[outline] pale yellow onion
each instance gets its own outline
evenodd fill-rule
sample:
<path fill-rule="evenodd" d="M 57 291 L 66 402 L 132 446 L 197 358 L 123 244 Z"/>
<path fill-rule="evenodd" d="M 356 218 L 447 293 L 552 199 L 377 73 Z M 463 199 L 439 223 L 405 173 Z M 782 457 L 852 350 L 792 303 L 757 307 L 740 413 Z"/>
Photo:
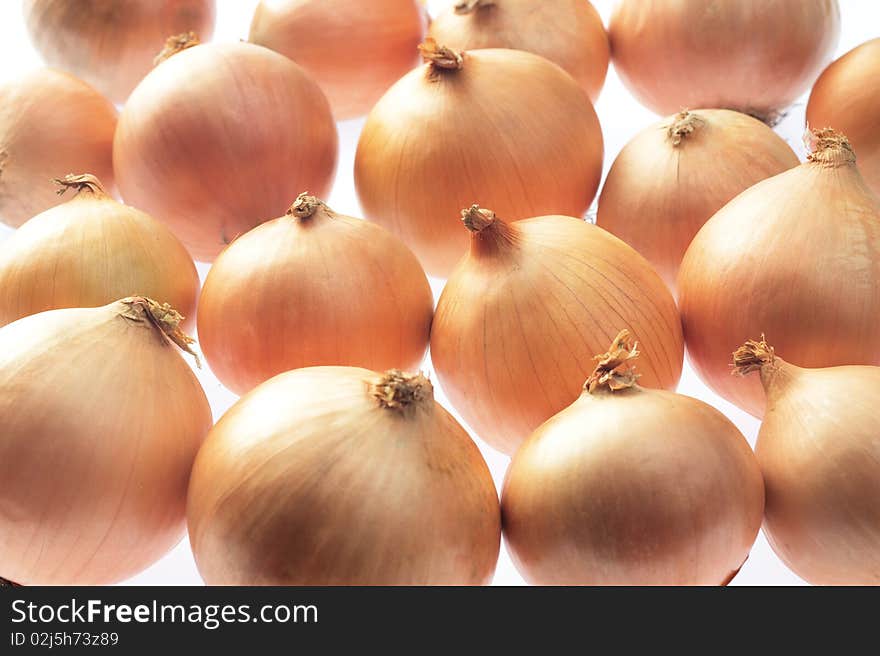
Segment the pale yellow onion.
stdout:
<path fill-rule="evenodd" d="M 747 342 L 733 357 L 738 372 L 744 374 L 757 370 L 767 396 L 767 407 L 755 447 L 766 485 L 765 533 L 778 556 L 798 575 L 817 585 L 880 585 L 880 414 L 880 368 L 869 366 L 844 366 L 812 369 L 793 366 L 775 355 L 774 350 L 764 340 Z"/>
<path fill-rule="evenodd" d="M 504 537 L 519 572 L 531 583 L 545 585 L 716 585 L 729 583 L 746 559 L 761 525 L 764 496 L 762 477 L 754 455 L 742 434 L 724 415 L 702 401 L 667 391 L 641 388 L 627 362 L 639 354 L 625 331 L 617 337 L 588 380 L 578 400 L 542 425 L 515 454 L 507 473 L 502 498 Z"/>
<path fill-rule="evenodd" d="M 645 387 L 674 389 L 681 375 L 683 344 L 679 316 L 673 300 L 662 280 L 636 251 L 602 229 L 573 217 L 545 216 L 506 224 L 491 212 L 474 207 L 461 213 L 471 238 L 470 251 L 451 275 L 439 300 L 432 329 L 431 357 L 441 385 L 456 409 L 480 437 L 499 450 L 511 454 L 533 430 L 578 398 L 583 382 L 594 368 L 593 355 L 604 350 L 622 325 L 628 328 L 645 348 L 639 370 Z"/>
<path fill-rule="evenodd" d="M 196 453 L 212 422 L 209 404 L 197 379 L 172 342 L 189 351 L 189 340 L 178 328 L 180 317 L 171 309 L 144 298 L 131 298 L 99 308 L 54 310 L 27 317 L 0 329 L 0 462 L 5 463 L 0 489 L 0 577 L 25 585 L 84 585 L 112 583 L 133 576 L 159 559 L 183 537 L 187 483 Z"/>
<path fill-rule="evenodd" d="M 340 120 L 353 118 L 367 113 L 391 85 L 417 65 L 419 60 L 417 47 L 424 35 L 426 16 L 419 3 L 413 0 L 318 0 L 262 0 L 258 3 L 250 28 L 250 42 L 270 48 L 294 60 L 313 76 L 327 96 L 336 118 Z"/>
<path fill-rule="evenodd" d="M 603 145 L 599 122 L 587 96 L 574 79 L 557 66 L 531 53 L 501 49 L 476 50 L 460 55 L 429 40 L 422 49 L 428 63 L 404 77 L 388 91 L 372 111 L 360 136 L 355 163 L 355 185 L 365 216 L 398 234 L 417 255 L 429 274 L 446 277 L 467 249 L 467 238 L 457 221 L 458 212 L 477 198 L 511 220 L 552 213 L 580 216 L 591 203 L 601 178 Z"/>
<path fill-rule="evenodd" d="M 71 189 L 70 200 L 38 215 L 24 224 L 12 235 L 0 244 L 0 326 L 26 316 L 53 309 L 102 306 L 120 298 L 142 293 L 162 303 L 168 303 L 190 320 L 184 326 L 195 325 L 194 316 L 199 286 L 199 278 L 193 262 L 183 246 L 165 226 L 139 210 L 119 203 L 108 196 L 97 178 L 91 175 L 71 175 L 57 181 L 61 192 Z"/>
<path fill-rule="evenodd" d="M 711 107 L 737 110 L 772 122 L 802 93 L 807 90 L 833 55 L 840 33 L 840 11 L 836 0 L 729 0 L 710 2 L 703 0 L 620 0 L 616 5 L 609 24 L 609 34 L 614 65 L 623 82 L 643 105 L 662 115 L 672 114 L 684 107 Z"/>
<path fill-rule="evenodd" d="M 806 116 L 808 125 L 816 128 L 831 127 L 845 134 L 858 154 L 858 166 L 865 180 L 875 193 L 880 195 L 880 86 L 877 82 L 880 77 L 880 37 L 853 49 L 831 64 L 818 79 L 812 91 L 807 107 Z"/>
<path fill-rule="evenodd" d="M 352 367 L 314 367 L 284 373 L 259 386 L 230 409 L 212 429 L 197 458 L 190 483 L 188 517 L 190 538 L 199 571 L 208 584 L 267 585 L 321 585 L 482 584 L 491 581 L 500 548 L 500 515 L 497 493 L 485 461 L 464 429 L 433 398 L 432 387 L 425 377 L 392 371 L 383 374 Z"/>
<path fill-rule="evenodd" d="M 591 3 L 583 0 L 461 0 L 452 4 L 434 18 L 428 34 L 437 41 L 457 50 L 470 50 L 486 48 L 507 48 L 523 50 L 542 56 L 559 65 L 576 79 L 595 103 L 604 83 L 610 56 L 608 38 L 600 16 Z"/>
<path fill-rule="evenodd" d="M 56 193 L 50 181 L 76 171 L 90 171 L 103 180 L 109 191 L 113 185 L 112 144 L 117 117 L 115 107 L 93 88 L 68 74 L 50 69 L 39 69 L 0 86 L 0 221 L 16 228 L 38 213 L 64 202 Z"/>
<path fill-rule="evenodd" d="M 599 198 L 597 224 L 624 240 L 647 258 L 674 291 L 681 260 L 692 239 L 705 222 L 735 196 L 760 181 L 796 166 L 799 161 L 792 149 L 765 124 L 747 115 L 727 110 L 704 109 L 689 112 L 685 110 L 643 130 L 624 146 L 610 169 Z"/>
<path fill-rule="evenodd" d="M 49 65 L 74 73 L 116 102 L 124 102 L 136 85 L 151 70 L 154 56 L 168 36 L 194 30 L 207 40 L 213 31 L 215 16 L 215 0 L 74 0 L 24 0 L 23 7 L 25 22 L 35 47 Z"/>
<path fill-rule="evenodd" d="M 201 346 L 214 373 L 229 388 L 241 394 L 275 375 L 288 370 L 317 365 L 349 365 L 382 370 L 392 368 L 417 369 L 421 363 L 428 344 L 434 303 L 430 285 L 415 256 L 394 236 L 376 224 L 334 213 L 317 197 L 301 194 L 285 216 L 261 225 L 236 240 L 218 258 L 209 272 L 199 304 L 198 326 Z"/>
<path fill-rule="evenodd" d="M 679 300 L 689 357 L 701 378 L 717 393 L 758 417 L 763 413 L 764 395 L 756 378 L 741 382 L 730 375 L 729 356 L 745 340 L 764 331 L 785 345 L 787 358 L 800 366 L 822 367 L 846 364 L 880 364 L 880 200 L 867 187 L 856 166 L 856 157 L 846 139 L 832 130 L 812 132 L 813 151 L 806 163 L 755 185 L 732 200 L 706 223 L 685 254 L 678 281 Z"/>
<path fill-rule="evenodd" d="M 169 40 L 162 62 L 137 86 L 120 116 L 113 152 L 117 182 L 125 201 L 165 222 L 198 260 L 210 261 L 236 237 L 264 221 L 282 214 L 303 188 L 324 196 L 332 185 L 337 157 L 337 132 L 327 101 L 314 81 L 294 62 L 268 49 L 248 43 L 199 44 L 195 35 L 183 35 Z"/>

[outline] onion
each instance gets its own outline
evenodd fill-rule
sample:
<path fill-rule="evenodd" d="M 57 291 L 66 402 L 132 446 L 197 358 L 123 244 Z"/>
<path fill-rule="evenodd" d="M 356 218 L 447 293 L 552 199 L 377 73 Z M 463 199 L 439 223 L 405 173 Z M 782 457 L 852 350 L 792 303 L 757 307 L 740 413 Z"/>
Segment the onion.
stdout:
<path fill-rule="evenodd" d="M 729 583 L 747 557 L 762 523 L 763 484 L 758 464 L 745 438 L 724 415 L 701 401 L 666 391 L 645 389 L 635 384 L 637 376 L 626 364 L 639 353 L 623 330 L 599 362 L 577 401 L 542 425 L 513 457 L 501 495 L 505 539 L 518 570 L 529 582 L 544 585 L 574 584 L 597 585 L 713 585 Z"/>
<path fill-rule="evenodd" d="M 110 186 L 113 181 L 112 158 L 112 143 L 116 122 L 116 112 L 113 106 L 94 89 L 72 76 L 49 69 L 41 69 L 0 87 L 0 221 L 16 228 L 35 215 L 62 202 L 50 182 L 75 170 L 89 170 Z"/>
<path fill-rule="evenodd" d="M 808 124 L 818 128 L 830 126 L 843 132 L 851 142 L 859 155 L 858 166 L 868 184 L 876 194 L 880 194 L 880 86 L 876 83 L 880 75 L 880 37 L 852 50 L 833 63 L 822 73 L 812 91 L 806 113 Z"/>
<path fill-rule="evenodd" d="M 768 127 L 759 121 L 738 112 L 708 109 L 691 112 L 683 111 L 643 130 L 626 145 L 616 159 L 606 179 L 599 201 L 597 223 L 632 246 L 651 262 L 670 287 L 674 289 L 680 262 L 690 242 L 705 222 L 736 195 L 760 181 L 798 165 L 798 159 L 790 147 Z"/>
<path fill-rule="evenodd" d="M 753 186 L 730 202 L 708 221 L 691 244 L 682 263 L 678 285 L 684 329 L 690 360 L 703 380 L 720 395 L 758 417 L 763 413 L 764 396 L 757 379 L 747 384 L 730 376 L 729 354 L 751 336 L 764 330 L 786 344 L 788 360 L 807 367 L 880 363 L 880 200 L 868 189 L 858 171 L 851 146 L 843 136 L 827 129 L 812 132 L 813 150 L 806 163 Z"/>
<path fill-rule="evenodd" d="M 378 225 L 336 214 L 316 198 L 302 193 L 284 217 L 263 224 L 240 238 L 221 254 L 209 273 L 199 305 L 199 331 L 201 346 L 215 375 L 228 387 L 239 394 L 284 371 L 308 366 L 337 364 L 379 368 L 418 368 L 428 344 L 433 313 L 433 297 L 428 281 L 415 256 L 396 238 Z"/>
<path fill-rule="evenodd" d="M 600 16 L 590 3 L 583 0 L 547 0 L 537 3 L 532 0 L 461 0 L 437 16 L 430 26 L 429 35 L 437 41 L 457 50 L 470 50 L 488 48 L 508 48 L 528 51 L 546 58 L 562 67 L 578 81 L 594 103 L 598 97 L 604 83 L 609 61 L 609 48 L 608 39 Z"/>
<path fill-rule="evenodd" d="M 456 220 L 460 208 L 478 198 L 512 220 L 553 213 L 581 216 L 593 199 L 601 176 L 603 146 L 599 122 L 586 94 L 570 76 L 547 60 L 526 52 L 500 49 L 476 50 L 462 56 L 429 40 L 422 48 L 427 64 L 404 77 L 384 96 L 371 113 L 361 135 L 355 162 L 355 184 L 366 217 L 394 231 L 413 249 L 430 274 L 446 277 L 467 248 L 467 240 Z"/>
<path fill-rule="evenodd" d="M 812 583 L 822 585 L 880 584 L 880 420 L 876 411 L 880 405 L 880 368 L 867 366 L 844 366 L 809 370 L 794 366 L 775 356 L 774 351 L 763 339 L 759 342 L 749 341 L 735 353 L 734 360 L 738 374 L 758 370 L 767 396 L 767 410 L 759 432 L 756 451 L 766 484 L 765 532 L 776 554 L 797 574 Z"/>
<path fill-rule="evenodd" d="M 113 155 L 118 184 L 125 200 L 167 223 L 197 259 L 210 261 L 233 239 L 263 221 L 282 214 L 293 197 L 306 187 L 323 196 L 332 184 L 337 159 L 337 134 L 327 101 L 315 83 L 292 61 L 267 49 L 247 43 L 199 45 L 193 34 L 169 40 L 164 60 L 137 87 L 122 112 L 114 143 Z"/>
<path fill-rule="evenodd" d="M 162 225 L 143 212 L 121 204 L 109 197 L 96 177 L 86 174 L 57 180 L 61 193 L 70 188 L 75 195 L 70 201 L 46 211 L 27 222 L 0 246 L 0 326 L 26 316 L 51 309 L 101 306 L 140 290 L 150 297 L 179 309 L 188 316 L 195 311 L 199 279 L 193 262 L 180 242 Z"/>
<path fill-rule="evenodd" d="M 250 41 L 270 48 L 294 60 L 313 76 L 327 96 L 337 119 L 350 119 L 367 113 L 389 87 L 418 63 L 417 47 L 423 37 L 426 19 L 419 3 L 412 0 L 371 0 L 366 8 L 362 0 L 260 0 L 250 27 Z"/>
<path fill-rule="evenodd" d="M 188 510 L 190 537 L 198 568 L 207 584 L 293 585 L 483 584 L 491 581 L 500 548 L 500 514 L 496 489 L 484 460 L 464 429 L 433 398 L 432 386 L 425 377 L 392 371 L 382 374 L 351 367 L 315 367 L 284 373 L 261 385 L 234 405 L 211 431 L 195 462 L 190 486 Z"/>
<path fill-rule="evenodd" d="M 169 551 L 184 534 L 186 491 L 190 470 L 199 445 L 212 424 L 210 406 L 195 376 L 171 342 L 188 351 L 191 340 L 177 328 L 181 317 L 171 308 L 142 297 L 133 297 L 98 308 L 53 310 L 24 318 L 0 330 L 0 462 L 6 463 L 0 489 L 0 576 L 27 585 L 84 585 L 113 583 L 138 573 Z"/>
<path fill-rule="evenodd" d="M 34 45 L 49 65 L 73 72 L 116 102 L 123 102 L 135 86 L 150 71 L 155 53 L 168 35 L 193 30 L 208 38 L 213 30 L 215 15 L 214 0 L 83 0 L 24 0 L 23 8 L 26 24 Z"/>
<path fill-rule="evenodd" d="M 507 224 L 490 212 L 474 206 L 461 213 L 472 238 L 470 252 L 457 267 L 440 297 L 432 330 L 431 351 L 433 363 L 443 389 L 455 407 L 482 438 L 496 448 L 510 455 L 537 426 L 575 400 L 593 366 L 593 354 L 604 349 L 619 325 L 628 327 L 646 346 L 641 369 L 645 386 L 673 389 L 680 378 L 683 356 L 683 343 L 679 317 L 673 299 L 660 278 L 638 253 L 600 228 L 569 216 L 546 216 Z"/>
<path fill-rule="evenodd" d="M 651 2 L 640 0 L 620 0 L 615 7 L 609 26 L 612 56 L 616 70 L 624 83 L 642 104 L 660 114 L 671 114 L 683 107 L 708 107 L 734 109 L 773 123 L 802 92 L 806 91 L 833 55 L 840 33 L 840 13 L 836 0 L 741 0 L 708 3 L 704 0 L 671 0 Z"/>

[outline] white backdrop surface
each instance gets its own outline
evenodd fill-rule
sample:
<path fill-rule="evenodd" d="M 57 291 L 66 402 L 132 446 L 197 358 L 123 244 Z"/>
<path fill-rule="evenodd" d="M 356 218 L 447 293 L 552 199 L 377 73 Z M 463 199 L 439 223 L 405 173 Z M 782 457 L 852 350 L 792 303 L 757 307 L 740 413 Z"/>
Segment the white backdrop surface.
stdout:
<path fill-rule="evenodd" d="M 605 173 L 622 146 L 640 130 L 658 120 L 657 116 L 637 103 L 619 81 L 612 66 L 596 108 L 602 125 L 606 152 Z M 41 65 L 40 59 L 30 44 L 21 16 L 18 0 L 1 0 L 0 5 L 0 83 Z M 361 216 L 353 182 L 353 164 L 355 151 L 363 119 L 338 124 L 341 150 L 335 187 L 327 201 L 336 211 L 354 216 Z M 842 15 L 842 33 L 836 57 L 865 41 L 880 36 L 880 4 L 875 0 L 840 0 Z M 194 563 L 188 542 L 185 538 L 171 553 L 148 569 L 125 583 L 144 585 L 198 585 L 202 582 Z M 761 534 L 753 548 L 751 555 L 732 585 L 795 585 L 804 583 L 778 560 Z M 759 422 L 712 393 L 686 364 L 678 391 L 706 401 L 724 412 L 740 429 L 753 446 Z M 246 39 L 256 0 L 217 0 L 218 16 L 214 41 L 232 41 Z M 803 159 L 804 97 L 796 103 L 776 129 Z M 216 421 L 237 398 L 222 386 L 207 368 L 197 372 L 210 400 Z M 494 580 L 494 585 L 519 585 L 523 582 L 503 547 Z M 509 459 L 476 439 L 500 488 Z M 607 22 L 614 0 L 594 0 L 594 4 Z M 429 0 L 429 8 L 433 11 L 449 4 L 452 0 Z M 455 414 L 441 389 L 437 389 L 437 399 Z M 435 298 L 439 296 L 443 280 L 432 280 Z M 11 230 L 0 225 L 0 243 L 11 234 Z M 203 280 L 208 265 L 198 264 Z M 430 360 L 425 360 L 424 369 L 431 373 Z"/>

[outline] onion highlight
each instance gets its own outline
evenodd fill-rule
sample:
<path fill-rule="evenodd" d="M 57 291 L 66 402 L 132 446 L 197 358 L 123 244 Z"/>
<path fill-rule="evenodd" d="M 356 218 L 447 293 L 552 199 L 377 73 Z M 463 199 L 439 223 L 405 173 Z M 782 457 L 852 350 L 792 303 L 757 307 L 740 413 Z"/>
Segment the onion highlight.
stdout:
<path fill-rule="evenodd" d="M 187 483 L 195 455 L 212 422 L 211 411 L 200 384 L 173 344 L 189 352 L 191 340 L 179 330 L 180 316 L 168 306 L 136 296 L 99 308 L 54 310 L 24 318 L 0 330 L 0 461 L 6 464 L 0 490 L 0 576 L 24 585 L 86 585 L 114 583 L 140 572 L 168 552 L 183 536 Z"/>
<path fill-rule="evenodd" d="M 641 388 L 628 364 L 639 353 L 623 330 L 602 357 L 577 401 L 542 425 L 513 457 L 501 496 L 505 539 L 518 570 L 531 583 L 546 585 L 716 585 L 729 583 L 746 559 L 762 523 L 763 483 L 755 457 L 743 436 L 724 415 L 701 401 L 671 392 Z"/>
<path fill-rule="evenodd" d="M 497 494 L 488 468 L 467 432 L 434 400 L 431 385 L 425 377 L 393 371 L 383 374 L 349 367 L 316 367 L 284 373 L 259 386 L 230 409 L 212 429 L 195 463 L 190 486 L 188 510 L 190 537 L 199 571 L 208 584 L 269 585 L 410 585 L 482 584 L 491 581 L 500 548 L 500 514 Z"/>
<path fill-rule="evenodd" d="M 453 49 L 460 51 L 490 48 L 508 48 L 528 51 L 554 62 L 571 74 L 595 102 L 603 86 L 609 62 L 609 43 L 601 18 L 591 3 L 581 0 L 473 0 L 461 0 L 439 14 L 431 23 L 429 36 Z"/>
<path fill-rule="evenodd" d="M 476 50 L 463 55 L 428 40 L 422 49 L 427 64 L 404 77 L 388 91 L 372 111 L 360 137 L 355 164 L 355 186 L 366 217 L 390 229 L 408 243 L 431 275 L 446 276 L 467 249 L 467 238 L 456 221 L 460 209 L 478 198 L 512 220 L 553 213 L 581 216 L 593 199 L 601 177 L 603 145 L 600 125 L 588 97 L 573 78 L 557 66 L 529 52 L 499 49 Z"/>
<path fill-rule="evenodd" d="M 678 283 L 681 310 L 689 357 L 699 375 L 714 391 L 756 416 L 762 416 L 765 397 L 756 378 L 741 382 L 730 375 L 729 355 L 750 336 L 766 331 L 785 345 L 788 360 L 806 367 L 880 363 L 880 199 L 869 190 L 856 167 L 856 156 L 846 138 L 831 129 L 812 132 L 813 151 L 805 164 L 763 181 L 743 192 L 712 217 L 694 239 L 683 260 Z"/>
<path fill-rule="evenodd" d="M 432 328 L 431 355 L 440 383 L 454 406 L 479 436 L 497 449 L 510 454 L 544 421 L 573 402 L 594 366 L 593 354 L 603 350 L 621 325 L 626 326 L 645 345 L 640 370 L 644 386 L 673 389 L 679 380 L 684 353 L 679 316 L 669 291 L 647 262 L 633 249 L 600 228 L 573 217 L 545 216 L 507 224 L 490 211 L 474 206 L 461 213 L 472 243 L 469 252 L 452 274 L 440 298 Z"/>

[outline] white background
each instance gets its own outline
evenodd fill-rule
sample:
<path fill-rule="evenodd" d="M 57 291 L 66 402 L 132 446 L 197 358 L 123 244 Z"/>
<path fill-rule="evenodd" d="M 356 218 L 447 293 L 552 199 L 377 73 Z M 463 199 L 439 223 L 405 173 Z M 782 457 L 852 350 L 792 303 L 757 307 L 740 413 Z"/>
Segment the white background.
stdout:
<path fill-rule="evenodd" d="M 602 125 L 606 150 L 605 168 L 606 172 L 621 147 L 640 130 L 656 121 L 657 117 L 637 104 L 619 82 L 612 66 L 596 108 Z M 20 3 L 16 0 L 0 0 L 0 83 L 42 63 L 29 43 L 20 13 Z M 361 216 L 354 190 L 352 171 L 355 150 L 363 119 L 339 123 L 341 150 L 336 184 L 328 202 L 336 211 L 355 216 Z M 880 4 L 874 0 L 840 0 L 842 15 L 842 33 L 837 56 L 863 42 L 880 35 Z M 178 547 L 153 566 L 126 583 L 146 585 L 161 584 L 181 585 L 202 583 L 185 539 Z M 804 583 L 778 560 L 760 534 L 747 562 L 733 583 L 759 585 Z M 218 19 L 214 40 L 231 41 L 247 38 L 249 23 L 257 0 L 218 0 Z M 715 395 L 700 382 L 686 363 L 679 391 L 711 403 L 730 417 L 753 445 L 758 427 L 757 421 Z M 789 110 L 787 118 L 776 128 L 803 159 L 802 135 L 805 97 Z M 197 372 L 207 392 L 216 420 L 237 398 L 225 389 L 206 369 Z M 522 580 L 502 547 L 494 583 L 502 585 L 522 584 Z M 509 460 L 477 439 L 499 487 Z M 613 0 L 597 0 L 594 4 L 607 22 Z M 432 11 L 449 4 L 451 0 L 430 0 L 429 5 Z M 0 242 L 12 232 L 0 224 Z M 442 281 L 432 280 L 436 298 L 442 287 Z M 437 390 L 439 401 L 452 410 L 441 390 Z M 199 265 L 200 274 L 204 277 L 208 266 Z M 430 362 L 425 362 L 425 369 L 430 371 Z"/>

